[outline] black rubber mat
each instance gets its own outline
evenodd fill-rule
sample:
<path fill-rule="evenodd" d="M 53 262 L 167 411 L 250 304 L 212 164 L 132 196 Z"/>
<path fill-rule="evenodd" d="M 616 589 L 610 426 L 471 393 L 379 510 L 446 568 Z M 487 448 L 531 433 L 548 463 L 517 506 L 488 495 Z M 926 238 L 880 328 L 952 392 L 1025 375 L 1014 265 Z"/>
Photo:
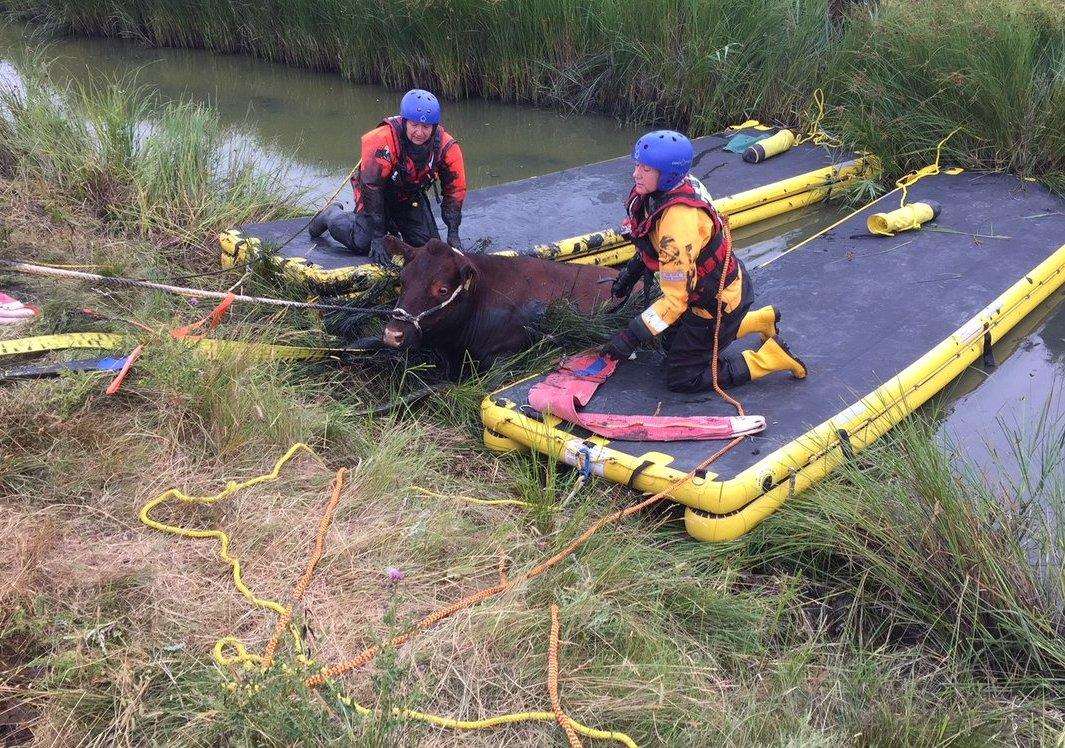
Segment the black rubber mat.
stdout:
<path fill-rule="evenodd" d="M 764 268 L 752 270 L 756 307 L 772 302 L 782 313 L 781 334 L 795 354 L 802 358 L 812 373 L 802 382 L 782 373 L 732 390 L 751 414 L 765 415 L 768 428 L 718 460 L 713 468 L 721 480 L 728 479 L 868 394 L 949 336 L 1065 243 L 1065 203 L 1037 185 L 999 174 L 966 173 L 925 178 L 910 189 L 910 200 L 935 199 L 944 206 L 938 220 L 919 230 L 888 237 L 868 235 L 865 224 L 868 214 L 898 207 L 899 193 L 892 194 Z M 596 412 L 685 416 L 733 413 L 732 408 L 712 395 L 679 395 L 665 390 L 658 351 L 644 350 L 635 361 L 624 364 L 598 391 L 585 410 Z M 719 442 L 650 443 L 611 441 L 610 448 L 637 457 L 653 450 L 673 455 L 672 469 L 688 472 L 721 446 Z M 523 405 L 536 378 L 497 392 L 494 396 Z M 757 345 L 757 337 L 748 336 L 745 348 Z"/>
<path fill-rule="evenodd" d="M 619 225 L 624 216 L 623 204 L 631 187 L 632 160 L 628 157 L 619 158 L 496 186 L 471 191 L 466 199 L 461 234 L 466 246 L 491 251 L 510 249 L 517 251 Z M 695 141 L 697 164 L 693 170 L 717 198 L 784 180 L 854 158 L 855 154 L 804 144 L 760 164 L 746 164 L 739 155 L 722 150 L 731 133 L 702 137 Z M 314 241 L 302 228 L 306 218 L 247 225 L 241 228 L 244 234 L 278 246 L 299 231 L 299 236 L 284 247 L 280 254 L 292 257 L 303 257 L 322 267 L 332 269 L 362 264 L 368 260 L 351 254 L 326 236 Z M 350 208 L 350 189 L 341 194 Z M 439 220 L 439 210 L 434 204 L 434 212 Z"/>

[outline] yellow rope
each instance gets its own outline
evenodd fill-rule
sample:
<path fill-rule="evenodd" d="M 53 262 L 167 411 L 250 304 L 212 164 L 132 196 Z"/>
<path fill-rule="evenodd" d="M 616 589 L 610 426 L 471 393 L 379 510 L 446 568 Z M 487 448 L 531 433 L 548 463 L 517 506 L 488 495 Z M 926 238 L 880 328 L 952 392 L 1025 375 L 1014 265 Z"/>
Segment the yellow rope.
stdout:
<path fill-rule="evenodd" d="M 940 161 L 942 148 L 949 139 L 961 129 L 960 127 L 955 129 L 938 143 L 934 162 L 897 180 L 896 186 L 902 190 L 900 202 L 900 208 L 906 205 L 908 188 L 923 178 L 940 174 Z M 944 170 L 948 174 L 956 174 L 961 173 L 963 169 L 955 167 Z"/>
<path fill-rule="evenodd" d="M 524 722 L 556 722 L 555 713 L 550 711 L 532 711 L 512 713 L 479 720 L 459 720 L 407 709 L 393 709 L 391 715 L 413 719 L 447 729 L 477 730 Z M 629 748 L 638 748 L 638 744 L 623 732 L 597 730 L 570 719 L 573 729 L 580 734 L 596 740 L 610 740 L 621 744 Z M 373 716 L 375 711 L 359 704 L 348 697 L 338 697 L 341 702 L 354 709 L 362 716 Z"/>
<path fill-rule="evenodd" d="M 760 121 L 755 119 L 748 119 L 741 123 L 729 125 L 727 129 L 734 130 L 739 130 L 752 128 L 769 129 L 761 125 Z"/>
<path fill-rule="evenodd" d="M 264 671 L 270 666 L 282 633 L 287 626 L 294 639 L 299 661 L 308 667 L 315 663 L 304 655 L 298 632 L 291 624 L 292 607 L 255 595 L 243 580 L 239 559 L 229 553 L 230 539 L 225 532 L 218 530 L 194 530 L 159 522 L 151 517 L 151 512 L 158 506 L 172 499 L 187 504 L 211 505 L 245 488 L 278 479 L 283 466 L 300 451 L 307 451 L 321 462 L 321 458 L 306 444 L 296 443 L 280 458 L 269 473 L 241 482 L 230 481 L 223 490 L 214 495 L 201 497 L 191 496 L 177 489 L 170 489 L 146 504 L 139 513 L 140 520 L 148 527 L 175 536 L 201 539 L 210 538 L 219 541 L 219 557 L 231 567 L 234 585 L 253 606 L 273 612 L 278 618 L 274 634 L 263 655 L 254 654 L 236 637 L 228 636 L 218 640 L 213 648 L 213 658 L 224 669 L 238 665 L 250 670 L 257 665 Z M 393 715 L 449 729 L 476 730 L 527 721 L 556 722 L 556 712 L 519 712 L 474 721 L 461 720 L 405 709 L 393 709 Z M 300 601 L 321 556 L 325 533 L 329 528 L 346 471 L 340 469 L 334 482 L 332 495 L 320 520 L 314 548 L 309 559 L 306 571 L 293 588 L 293 606 Z M 620 732 L 598 730 L 569 719 L 570 728 L 592 739 L 612 740 L 630 748 L 637 748 L 637 744 L 627 735 Z M 348 697 L 338 696 L 339 700 L 363 716 L 373 716 L 375 712 Z M 320 672 L 309 685 L 313 687 L 336 682 Z M 500 579 L 506 584 L 505 557 L 500 564 Z M 236 682 L 228 684 L 230 690 L 235 690 Z M 231 649 L 235 654 L 230 656 L 225 653 Z"/>
<path fill-rule="evenodd" d="M 822 145 L 828 147 L 838 147 L 842 146 L 842 141 L 821 130 L 821 123 L 825 115 L 825 102 L 823 90 L 819 88 L 814 91 L 812 98 L 817 111 L 806 133 L 795 140 L 795 145 L 810 142 L 816 145 Z"/>
<path fill-rule="evenodd" d="M 411 489 L 426 495 L 442 499 L 455 499 L 481 505 L 497 506 L 498 505 L 512 505 L 527 508 L 536 508 L 535 504 L 514 499 L 505 499 L 491 500 L 481 499 L 459 495 L 451 496 L 433 491 L 417 485 L 410 485 Z"/>
<path fill-rule="evenodd" d="M 163 523 L 152 518 L 151 513 L 156 507 L 173 499 L 186 504 L 211 505 L 241 490 L 263 483 L 277 481 L 283 466 L 301 451 L 306 451 L 321 462 L 316 452 L 306 444 L 296 443 L 277 461 L 270 472 L 239 483 L 231 480 L 222 491 L 210 496 L 191 496 L 178 489 L 170 489 L 149 502 L 140 510 L 139 517 L 142 523 L 155 530 L 176 536 L 198 539 L 213 539 L 219 542 L 218 556 L 231 567 L 234 586 L 255 607 L 270 611 L 279 616 L 289 615 L 288 609 L 279 602 L 256 596 L 244 582 L 239 559 L 230 554 L 230 538 L 225 532 L 218 530 L 196 530 Z M 234 637 L 226 637 L 216 642 L 213 652 L 215 661 L 223 667 L 239 664 L 249 667 L 262 661 L 261 657 L 249 653 L 242 643 Z M 233 657 L 227 657 L 224 652 L 228 646 L 238 653 Z"/>
<path fill-rule="evenodd" d="M 361 159 L 360 159 L 334 192 L 324 203 L 295 233 L 291 235 L 280 244 L 272 249 L 272 253 L 275 255 L 279 254 L 280 250 L 297 238 L 308 228 L 315 218 L 337 198 L 346 185 L 348 185 L 361 165 Z M 301 256 L 306 259 L 310 251 L 314 248 L 313 242 Z M 252 271 L 250 268 L 236 285 L 239 285 Z"/>

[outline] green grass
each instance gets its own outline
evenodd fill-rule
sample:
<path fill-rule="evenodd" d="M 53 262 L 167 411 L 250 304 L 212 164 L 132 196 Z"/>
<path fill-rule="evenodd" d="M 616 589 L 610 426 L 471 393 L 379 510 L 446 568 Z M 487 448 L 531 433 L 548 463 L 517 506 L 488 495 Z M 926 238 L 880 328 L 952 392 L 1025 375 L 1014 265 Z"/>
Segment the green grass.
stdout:
<path fill-rule="evenodd" d="M 916 428 L 897 435 L 862 464 L 787 506 L 748 539 L 721 547 L 690 542 L 667 513 L 636 518 L 602 532 L 558 569 L 427 632 L 411 646 L 342 683 L 362 703 L 406 706 L 467 718 L 545 706 L 546 605 L 559 602 L 563 618 L 562 692 L 569 713 L 583 722 L 627 731 L 644 744 L 869 745 L 1050 745 L 1062 728 L 1060 655 L 1061 603 L 1024 585 L 1033 574 L 1013 550 L 1020 541 L 1017 522 L 1000 528 L 961 520 L 988 510 L 978 488 L 966 486 L 943 512 L 942 527 L 919 533 L 900 504 L 932 510 L 946 501 L 943 486 L 958 482 L 944 465 L 921 464 L 919 481 L 899 478 L 898 454 L 933 462 L 936 448 Z M 259 647 L 269 631 L 268 616 L 250 615 L 203 544 L 158 536 L 136 527 L 128 497 L 146 497 L 135 470 L 114 472 L 107 487 L 40 479 L 35 503 L 8 496 L 5 535 L 18 545 L 18 587 L 7 600 L 0 654 L 9 663 L 2 692 L 26 705 L 38 740 L 59 734 L 65 742 L 288 744 L 294 741 L 349 741 L 359 745 L 555 743 L 554 726 L 513 727 L 473 735 L 440 731 L 405 721 L 368 722 L 307 692 L 293 676 L 276 670 L 231 693 L 206 657 L 212 638 L 232 630 Z M 324 661 L 349 653 L 492 578 L 497 554 L 504 551 L 517 571 L 567 543 L 590 520 L 627 499 L 598 483 L 582 491 L 547 524 L 530 523 L 521 510 L 481 507 L 418 496 L 403 489 L 411 480 L 482 497 L 525 484 L 530 459 L 466 459 L 467 443 L 422 418 L 400 424 L 364 423 L 324 451 L 329 462 L 358 463 L 302 620 L 312 626 L 311 652 Z M 279 595 L 298 574 L 330 473 L 304 460 L 275 487 L 236 497 L 217 511 L 176 515 L 182 523 L 227 528 L 257 592 Z M 224 476 L 250 475 L 266 468 L 274 455 L 233 457 L 225 463 L 187 449 L 195 439 L 186 436 L 164 462 L 148 449 L 127 458 L 130 468 L 153 468 L 156 487 L 183 482 L 175 467 L 202 491 Z M 75 459 L 84 469 L 101 469 L 96 455 L 54 437 L 46 446 L 53 474 Z M 60 554 L 85 535 L 108 553 Z M 383 583 L 383 569 L 396 565 L 408 575 L 395 591 Z M 92 490 L 91 512 L 73 510 L 70 499 Z M 967 578 L 986 591 L 978 597 L 954 586 Z M 431 483 L 443 465 L 451 466 L 447 488 Z M 971 555 L 981 545 L 1003 548 L 997 557 Z M 30 388 L 26 388 L 20 413 L 36 411 Z M 97 446 L 128 447 L 129 438 L 117 436 Z"/>
<path fill-rule="evenodd" d="M 593 520 L 636 499 L 627 489 L 597 480 L 575 491 L 575 473 L 527 452 L 496 458 L 481 447 L 477 406 L 486 392 L 569 351 L 594 343 L 619 323 L 609 315 L 584 322 L 561 306 L 544 323 L 544 343 L 417 406 L 373 419 L 358 413 L 415 385 L 415 376 L 366 365 L 260 363 L 235 354 L 206 359 L 174 343 L 151 345 L 118 396 L 104 396 L 101 378 L 85 374 L 4 386 L 0 408 L 0 739 L 44 744 L 111 745 L 175 744 L 554 745 L 563 740 L 553 722 L 461 734 L 394 718 L 361 719 L 326 690 L 320 697 L 300 685 L 304 672 L 287 645 L 277 667 L 233 690 L 209 656 L 215 640 L 232 633 L 259 652 L 272 632 L 272 616 L 252 610 L 233 587 L 211 541 L 182 539 L 150 531 L 137 521 L 138 508 L 170 486 L 201 495 L 266 471 L 294 441 L 312 444 L 325 464 L 303 456 L 285 468 L 279 481 L 243 491 L 212 507 L 159 507 L 159 518 L 188 527 L 225 529 L 255 593 L 281 600 L 301 574 L 335 467 L 352 468 L 317 574 L 295 618 L 316 661 L 334 663 L 495 580 L 501 555 L 515 577 L 571 542 Z M 1053 745 L 1065 728 L 1062 487 L 1060 472 L 1023 462 L 1024 491 L 993 492 L 951 466 L 926 423 L 910 422 L 837 475 L 788 503 L 744 538 L 724 545 L 695 543 L 683 533 L 677 507 L 666 505 L 603 530 L 571 557 L 548 572 L 445 622 L 335 686 L 367 705 L 408 707 L 465 719 L 546 708 L 548 605 L 557 601 L 562 612 L 561 694 L 567 712 L 584 723 L 627 732 L 644 745 Z M 224 178 L 218 204 L 197 196 L 223 172 L 202 134 L 176 124 L 138 135 L 135 99 L 110 89 L 27 97 L 22 109 L 9 103 L 0 151 L 7 165 L 0 200 L 8 224 L 0 252 L 161 276 L 209 267 L 214 249 L 195 237 L 240 196 L 264 194 L 263 210 L 287 210 L 280 196 Z M 207 311 L 169 297 L 138 291 L 111 294 L 43 281 L 18 290 L 28 301 L 47 301 L 44 319 L 24 334 L 92 327 L 131 332 L 130 318 L 164 332 Z M 238 306 L 222 328 L 228 338 L 287 342 L 323 340 L 315 319 Z M 1039 444 L 1039 465 L 1062 465 L 1060 437 Z M 527 500 L 533 509 L 473 504 L 460 497 Z M 117 198 L 135 187 L 149 197 L 131 214 Z M 89 323 L 70 310 L 91 305 L 110 319 Z M 232 279 L 210 275 L 196 282 L 224 288 Z M 385 581 L 389 566 L 406 573 L 398 586 Z M 153 153 L 187 154 L 178 165 Z M 152 110 L 147 121 L 164 122 L 168 113 Z M 424 496 L 417 484 L 447 497 Z"/>
<path fill-rule="evenodd" d="M 946 452 L 936 444 L 933 426 L 917 419 L 901 424 L 887 441 L 875 445 L 835 480 L 796 499 L 790 511 L 746 542 L 743 553 L 751 564 L 783 564 L 827 586 L 861 591 L 850 602 L 847 622 L 872 643 L 920 641 L 1018 688 L 1060 693 L 1065 686 L 1065 639 L 1061 637 L 1065 614 L 1065 589 L 1060 572 L 1065 553 L 1061 527 L 1065 517 L 1065 495 L 1060 480 L 1051 477 L 1023 502 L 1017 487 L 1008 484 L 993 492 L 982 478 L 953 467 Z"/>
<path fill-rule="evenodd" d="M 825 89 L 829 105 L 825 125 L 850 144 L 884 156 L 891 178 L 930 162 L 935 144 L 954 128 L 962 128 L 945 152 L 948 161 L 970 168 L 1008 169 L 1065 192 L 1065 141 L 1060 123 L 1065 115 L 1065 27 L 1059 5 L 1048 0 L 966 0 L 959 2 L 886 0 L 852 7 L 843 34 L 827 32 L 824 0 L 715 0 L 630 2 L 626 0 L 460 0 L 453 2 L 400 3 L 377 0 L 289 1 L 251 5 L 229 1 L 184 3 L 161 0 L 4 0 L 9 12 L 62 33 L 121 35 L 155 45 L 198 47 L 248 53 L 277 61 L 337 71 L 353 81 L 382 83 L 398 88 L 418 83 L 452 97 L 480 96 L 563 107 L 575 111 L 600 110 L 646 122 L 705 132 L 752 117 L 798 125 L 812 114 L 809 104 L 814 89 Z"/>
<path fill-rule="evenodd" d="M 46 213 L 55 223 L 63 223 L 73 213 L 85 213 L 134 237 L 150 240 L 174 256 L 182 248 L 212 246 L 218 230 L 247 221 L 289 215 L 300 195 L 285 187 L 284 175 L 257 170 L 253 155 L 238 134 L 222 127 L 216 114 L 205 106 L 187 103 L 156 106 L 150 91 L 137 85 L 133 78 L 85 86 L 63 84 L 49 74 L 49 63 L 37 54 L 19 68 L 23 86 L 0 91 L 0 164 L 6 178 L 38 186 L 38 193 L 51 203 Z"/>
<path fill-rule="evenodd" d="M 271 616 L 248 611 L 207 541 L 182 540 L 149 532 L 136 521 L 136 508 L 169 485 L 200 494 L 265 471 L 291 442 L 306 440 L 320 450 L 328 468 L 303 457 L 286 468 L 279 482 L 236 495 L 213 509 L 159 510 L 160 517 L 187 526 L 225 528 L 255 592 L 281 599 L 300 573 L 334 466 L 353 467 L 321 565 L 296 622 L 309 628 L 310 653 L 323 663 L 341 659 L 478 587 L 493 582 L 500 553 L 515 575 L 570 542 L 594 519 L 635 499 L 626 489 L 597 481 L 571 495 L 575 473 L 527 453 L 496 459 L 482 451 L 449 394 L 424 407 L 374 420 L 347 416 L 381 382 L 305 367 L 190 356 L 175 345 L 150 350 L 119 398 L 104 398 L 100 381 L 84 375 L 16 385 L 0 403 L 0 447 L 7 457 L 0 478 L 0 561 L 11 572 L 0 592 L 5 613 L 0 631 L 0 704 L 42 743 L 288 744 L 298 741 L 384 745 L 557 744 L 554 725 L 517 726 L 475 734 L 447 732 L 400 719 L 364 721 L 325 692 L 323 700 L 304 689 L 290 648 L 280 658 L 296 672 L 272 671 L 231 692 L 208 657 L 214 639 L 232 632 L 259 649 L 271 631 Z M 1050 473 L 1030 505 L 1016 506 L 950 466 L 927 423 L 907 423 L 837 475 L 788 503 L 745 538 L 722 545 L 692 543 L 668 505 L 604 530 L 558 568 L 454 618 L 338 685 L 363 704 L 399 705 L 469 719 L 545 706 L 547 605 L 563 608 L 562 694 L 568 713 L 587 724 L 627 731 L 643 744 L 832 745 L 1051 745 L 1064 726 L 1061 580 L 1063 488 Z M 422 495 L 409 486 L 424 485 L 448 497 L 521 498 L 537 508 L 489 507 Z M 462 386 L 471 403 L 520 364 L 512 362 Z M 254 334 L 256 322 L 227 322 L 228 335 Z M 383 580 L 390 565 L 407 574 L 395 589 Z"/>

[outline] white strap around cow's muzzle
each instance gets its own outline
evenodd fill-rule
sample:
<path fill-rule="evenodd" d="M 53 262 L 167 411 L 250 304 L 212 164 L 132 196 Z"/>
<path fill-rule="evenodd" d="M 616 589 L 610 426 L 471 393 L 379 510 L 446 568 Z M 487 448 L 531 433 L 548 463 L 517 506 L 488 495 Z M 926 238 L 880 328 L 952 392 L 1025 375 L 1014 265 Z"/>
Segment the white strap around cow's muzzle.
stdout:
<path fill-rule="evenodd" d="M 420 322 L 427 316 L 445 308 L 457 299 L 458 295 L 464 290 L 468 289 L 470 282 L 468 279 L 466 282 L 456 287 L 447 300 L 416 315 L 412 314 L 403 308 L 398 306 L 393 309 L 391 317 L 395 320 L 410 323 L 421 335 L 423 333 Z"/>

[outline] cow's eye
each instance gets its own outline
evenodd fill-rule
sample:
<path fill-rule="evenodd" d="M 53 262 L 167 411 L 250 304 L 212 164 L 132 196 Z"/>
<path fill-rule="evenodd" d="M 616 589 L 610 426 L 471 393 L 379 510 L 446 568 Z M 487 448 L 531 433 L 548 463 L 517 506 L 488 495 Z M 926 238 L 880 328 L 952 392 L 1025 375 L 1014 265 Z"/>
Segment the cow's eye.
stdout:
<path fill-rule="evenodd" d="M 446 295 L 449 289 L 445 286 L 440 286 L 437 291 L 437 295 L 440 296 Z"/>

